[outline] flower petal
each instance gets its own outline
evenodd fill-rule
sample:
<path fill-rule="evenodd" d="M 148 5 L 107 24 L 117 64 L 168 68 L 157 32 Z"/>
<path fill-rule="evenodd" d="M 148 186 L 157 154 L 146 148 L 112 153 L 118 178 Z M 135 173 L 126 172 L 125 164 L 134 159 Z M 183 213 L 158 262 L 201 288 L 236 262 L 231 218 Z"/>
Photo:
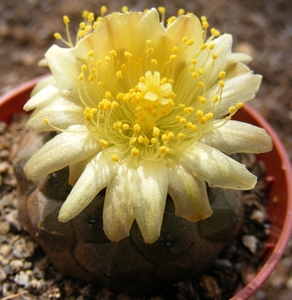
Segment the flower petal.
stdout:
<path fill-rule="evenodd" d="M 66 129 L 72 124 L 84 124 L 84 109 L 72 102 L 62 98 L 58 98 L 44 106 L 41 106 L 35 110 L 26 124 L 26 126 L 32 130 L 36 133 L 44 131 L 57 130 L 50 126 L 51 123 L 54 127 L 62 129 Z M 50 124 L 44 122 L 45 118 L 49 120 Z"/>
<path fill-rule="evenodd" d="M 33 110 L 34 109 L 40 106 L 42 106 L 55 100 L 56 99 L 60 98 L 60 93 L 59 89 L 52 85 L 48 85 L 36 93 L 28 100 L 24 106 L 24 110 L 27 111 Z"/>
<path fill-rule="evenodd" d="M 218 187 L 232 189 L 245 190 L 252 189 L 256 183 L 256 177 L 247 170 L 244 165 L 237 162 L 221 152 L 209 146 L 199 142 L 196 142 L 181 154 L 181 164 L 190 172 L 195 176 L 207 182 L 212 187 Z"/>
<path fill-rule="evenodd" d="M 72 189 L 71 192 L 63 204 L 60 210 L 58 218 L 59 222 L 66 222 L 78 215 L 94 198 L 99 192 L 109 184 L 111 179 L 116 173 L 118 164 L 112 160 L 112 156 L 111 152 L 116 150 L 111 147 L 98 153 L 87 165 L 85 169 L 80 177 Z"/>
<path fill-rule="evenodd" d="M 240 102 L 245 102 L 250 100 L 255 97 L 255 93 L 257 92 L 261 82 L 262 76 L 258 75 L 254 75 L 250 72 L 231 78 L 227 78 L 225 81 L 225 85 L 223 89 L 222 98 L 220 105 L 216 106 L 216 109 L 214 113 L 214 118 L 222 117 L 224 115 L 228 112 L 230 106 L 236 106 Z M 218 89 L 217 85 L 212 88 L 206 93 L 207 97 L 213 97 L 216 93 Z"/>
<path fill-rule="evenodd" d="M 200 140 L 200 142 L 204 143 L 221 151 L 227 154 L 238 153 L 262 153 L 270 151 L 272 148 L 272 142 L 271 138 L 264 129 L 257 127 L 247 123 L 236 121 L 230 120 L 222 126 L 215 130 L 208 132 L 204 133 L 203 137 Z"/>
<path fill-rule="evenodd" d="M 191 174 L 181 165 L 171 160 L 168 160 L 167 163 L 168 168 L 169 184 L 168 192 L 174 203 L 176 216 L 177 215 L 184 218 L 190 221 L 195 222 L 208 218 L 212 215 L 212 210 L 208 198 L 206 187 L 206 183 Z"/>
<path fill-rule="evenodd" d="M 74 54 L 73 49 L 69 48 L 62 48 L 56 45 L 54 45 L 46 52 L 45 56 L 48 61 L 50 69 L 54 77 L 56 82 L 56 86 L 57 86 L 62 96 L 69 99 L 73 101 L 78 101 L 79 97 L 77 88 L 79 83 L 78 80 L 80 73 L 80 67 L 81 63 L 77 59 Z"/>
<path fill-rule="evenodd" d="M 92 136 L 87 130 L 85 126 L 75 125 L 68 128 L 68 131 L 62 133 L 56 136 L 45 144 L 41 149 L 32 156 L 25 166 L 24 170 L 27 177 L 32 180 L 40 179 L 40 178 L 57 170 L 59 170 L 75 162 L 83 160 L 94 153 L 101 150 L 101 146 Z"/>
<path fill-rule="evenodd" d="M 117 242 L 129 235 L 132 224 L 134 220 L 133 209 L 133 205 L 134 201 L 137 201 L 137 196 L 135 193 L 135 184 L 134 184 L 137 180 L 136 167 L 134 170 L 128 163 L 124 163 L 119 167 L 117 175 L 111 182 L 109 186 L 107 187 L 103 212 L 103 217 L 104 231 L 106 235 L 111 241 L 115 241 Z"/>
<path fill-rule="evenodd" d="M 159 238 L 164 212 L 167 195 L 168 183 L 168 171 L 163 161 L 150 161 L 142 160 L 137 169 L 137 175 L 136 180 L 132 183 L 135 187 L 135 200 L 133 209 L 133 213 L 138 225 L 144 239 L 145 243 L 153 243 Z"/>

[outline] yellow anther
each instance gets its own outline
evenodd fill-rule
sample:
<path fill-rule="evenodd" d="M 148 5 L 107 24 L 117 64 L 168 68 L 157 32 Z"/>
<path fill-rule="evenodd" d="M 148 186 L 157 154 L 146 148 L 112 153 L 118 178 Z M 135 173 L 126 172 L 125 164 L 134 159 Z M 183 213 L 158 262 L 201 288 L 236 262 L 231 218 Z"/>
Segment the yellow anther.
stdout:
<path fill-rule="evenodd" d="M 139 135 L 138 140 L 139 143 L 144 143 L 144 137 L 141 135 Z"/>
<path fill-rule="evenodd" d="M 229 113 L 231 114 L 235 112 L 236 110 L 237 109 L 233 106 L 229 107 Z"/>
<path fill-rule="evenodd" d="M 86 31 L 84 30 L 79 30 L 78 33 L 78 37 L 80 38 L 86 36 Z"/>
<path fill-rule="evenodd" d="M 239 102 L 238 104 L 237 102 L 237 108 L 242 108 L 244 104 L 243 102 Z"/>
<path fill-rule="evenodd" d="M 200 80 L 197 84 L 197 85 L 199 88 L 203 88 L 204 87 L 204 83 L 201 81 Z"/>
<path fill-rule="evenodd" d="M 168 141 L 168 138 L 166 134 L 163 134 L 161 137 L 162 142 L 164 142 Z"/>
<path fill-rule="evenodd" d="M 129 59 L 133 56 L 133 54 L 127 51 L 125 51 L 124 54 L 125 57 Z"/>
<path fill-rule="evenodd" d="M 156 59 L 151 59 L 151 65 L 153 66 L 157 66 L 158 63 Z"/>
<path fill-rule="evenodd" d="M 153 128 L 153 134 L 152 132 L 153 137 L 158 138 L 160 133 L 160 130 L 156 127 Z"/>
<path fill-rule="evenodd" d="M 172 51 L 173 53 L 177 53 L 178 51 L 178 47 L 173 47 Z"/>
<path fill-rule="evenodd" d="M 110 63 L 111 59 L 110 56 L 107 56 L 104 58 L 106 63 Z"/>
<path fill-rule="evenodd" d="M 168 140 L 172 140 L 174 137 L 175 136 L 173 132 L 168 132 L 167 135 Z"/>
<path fill-rule="evenodd" d="M 91 68 L 91 72 L 95 75 L 97 74 L 97 69 L 95 68 Z"/>
<path fill-rule="evenodd" d="M 96 67 L 97 67 L 101 64 L 101 60 L 100 59 L 96 61 Z"/>
<path fill-rule="evenodd" d="M 92 84 L 94 82 L 95 78 L 95 76 L 91 74 L 90 74 L 88 78 L 88 79 Z"/>
<path fill-rule="evenodd" d="M 112 159 L 114 162 L 118 162 L 119 160 L 119 159 L 118 155 L 112 155 Z"/>
<path fill-rule="evenodd" d="M 194 66 L 191 66 L 191 68 L 190 66 L 188 70 L 191 72 L 194 72 L 195 69 Z"/>
<path fill-rule="evenodd" d="M 85 10 L 82 12 L 82 16 L 85 20 L 86 19 L 89 13 L 87 10 Z"/>
<path fill-rule="evenodd" d="M 197 130 L 197 126 L 195 125 L 193 125 L 191 129 L 193 132 Z"/>
<path fill-rule="evenodd" d="M 122 71 L 118 71 L 116 74 L 116 78 L 119 79 L 123 78 L 122 73 Z"/>
<path fill-rule="evenodd" d="M 184 113 L 189 113 L 193 112 L 194 108 L 193 110 L 193 107 L 188 107 L 184 108 Z"/>
<path fill-rule="evenodd" d="M 197 59 L 192 59 L 191 62 L 194 66 L 197 62 Z"/>
<path fill-rule="evenodd" d="M 220 80 L 221 79 L 224 79 L 226 75 L 226 72 L 225 71 L 221 71 L 219 75 Z"/>
<path fill-rule="evenodd" d="M 139 150 L 136 148 L 132 148 L 131 150 L 131 154 L 134 156 L 138 156 L 139 154 Z"/>
<path fill-rule="evenodd" d="M 106 140 L 102 139 L 100 139 L 99 142 L 100 143 L 102 147 L 107 147 L 108 143 Z"/>
<path fill-rule="evenodd" d="M 92 30 L 92 26 L 88 25 L 87 25 L 84 30 L 87 34 L 88 33 Z"/>
<path fill-rule="evenodd" d="M 134 132 L 139 133 L 141 130 L 141 128 L 139 124 L 135 124 L 133 127 Z"/>
<path fill-rule="evenodd" d="M 168 154 L 170 152 L 169 148 L 165 146 L 161 146 L 159 149 L 162 154 Z"/>
<path fill-rule="evenodd" d="M 147 41 L 146 39 L 146 44 L 149 48 L 152 44 L 152 40 L 148 39 Z"/>
<path fill-rule="evenodd" d="M 213 103 L 214 103 L 218 102 L 219 98 L 220 97 L 216 94 L 217 95 L 214 95 L 212 99 Z"/>
<path fill-rule="evenodd" d="M 222 80 L 219 81 L 219 85 L 222 89 L 225 85 L 225 82 Z"/>
<path fill-rule="evenodd" d="M 210 113 L 205 114 L 205 116 L 207 120 L 211 120 L 213 117 L 213 113 L 209 112 Z"/>
<path fill-rule="evenodd" d="M 112 110 L 116 108 L 116 107 L 120 105 L 115 101 L 114 101 L 112 102 L 111 103 L 111 108 Z"/>
<path fill-rule="evenodd" d="M 100 12 L 102 17 L 103 15 L 104 17 L 104 15 L 107 11 L 107 7 L 105 6 L 101 6 Z"/>
<path fill-rule="evenodd" d="M 128 125 L 130 124 L 124 123 L 122 126 L 123 130 L 128 130 L 130 126 Z"/>
<path fill-rule="evenodd" d="M 185 118 L 181 118 L 179 121 L 181 125 L 182 123 L 182 125 L 186 124 L 186 119 Z"/>
<path fill-rule="evenodd" d="M 201 21 L 202 22 L 203 22 L 207 21 L 207 17 L 203 15 L 200 17 Z"/>
<path fill-rule="evenodd" d="M 53 35 L 55 39 L 59 40 L 62 39 L 61 33 L 60 35 L 57 31 L 56 33 L 53 34 L 55 35 Z"/>
<path fill-rule="evenodd" d="M 64 15 L 66 16 L 63 16 L 63 20 L 64 24 L 68 24 L 70 22 L 70 18 L 69 20 L 68 16 Z"/>
<path fill-rule="evenodd" d="M 181 7 L 178 11 L 178 16 L 184 15 L 185 14 L 185 10 L 182 8 Z"/>
<path fill-rule="evenodd" d="M 122 101 L 125 95 L 124 93 L 119 93 L 116 95 L 116 99 L 120 101 Z"/>
<path fill-rule="evenodd" d="M 198 99 L 201 104 L 205 104 L 206 102 L 206 98 L 202 96 L 199 98 Z"/>
<path fill-rule="evenodd" d="M 84 78 L 84 73 L 81 73 L 78 78 L 79 81 L 82 81 Z"/>
<path fill-rule="evenodd" d="M 184 134 L 181 132 L 177 135 L 178 139 L 183 139 L 185 136 L 185 134 Z"/>
<path fill-rule="evenodd" d="M 81 22 L 80 24 L 79 22 L 79 29 L 84 29 L 86 27 L 85 22 Z"/>
<path fill-rule="evenodd" d="M 203 21 L 202 23 L 202 27 L 205 29 L 209 27 L 209 23 L 207 21 Z"/>
<path fill-rule="evenodd" d="M 93 116 L 90 108 L 88 107 L 86 107 L 84 111 L 84 116 L 87 121 L 90 121 L 91 120 Z"/>
<path fill-rule="evenodd" d="M 173 16 L 167 19 L 167 27 L 171 25 L 176 19 L 176 18 L 177 17 Z"/>
<path fill-rule="evenodd" d="M 158 6 L 158 11 L 162 14 L 164 14 L 166 10 L 165 7 L 160 6 L 159 8 Z"/>
<path fill-rule="evenodd" d="M 132 137 L 130 140 L 131 145 L 133 145 L 137 142 L 137 138 L 136 137 Z"/>
<path fill-rule="evenodd" d="M 194 39 L 189 39 L 187 42 L 188 45 L 190 46 L 194 44 Z"/>
<path fill-rule="evenodd" d="M 121 67 L 121 71 L 124 72 L 127 70 L 127 65 L 126 64 L 122 64 Z"/>
<path fill-rule="evenodd" d="M 202 44 L 200 48 L 201 50 L 205 50 L 207 48 L 207 44 Z"/>
<path fill-rule="evenodd" d="M 177 55 L 173 55 L 175 54 L 171 55 L 170 55 L 169 59 L 170 61 L 174 61 L 177 57 Z"/>
<path fill-rule="evenodd" d="M 204 73 L 204 70 L 200 68 L 198 68 L 198 74 L 201 75 Z"/>
<path fill-rule="evenodd" d="M 91 49 L 88 53 L 89 58 L 90 57 L 93 57 L 94 55 L 94 51 L 92 50 Z"/>
<path fill-rule="evenodd" d="M 215 45 L 214 43 L 213 43 L 209 45 L 209 49 L 212 50 L 214 49 Z"/>
<path fill-rule="evenodd" d="M 43 118 L 43 120 L 46 124 L 50 124 L 49 120 L 47 118 Z"/>
<path fill-rule="evenodd" d="M 188 37 L 186 36 L 185 35 L 182 39 L 182 42 L 185 43 L 188 41 Z"/>
<path fill-rule="evenodd" d="M 213 53 L 212 56 L 212 57 L 215 61 L 218 57 L 218 54 L 217 53 Z"/>
<path fill-rule="evenodd" d="M 123 6 L 121 9 L 122 12 L 125 13 L 128 11 L 128 7 L 127 6 Z"/>
<path fill-rule="evenodd" d="M 218 29 L 213 28 L 212 27 L 210 31 L 212 36 L 216 37 L 220 36 L 220 31 L 216 30 Z"/>
<path fill-rule="evenodd" d="M 191 75 L 192 78 L 197 78 L 198 77 L 198 73 L 197 72 L 193 72 Z"/>
<path fill-rule="evenodd" d="M 112 57 L 116 57 L 117 56 L 117 52 L 115 50 L 111 50 L 110 53 L 110 54 Z"/>
<path fill-rule="evenodd" d="M 104 86 L 104 82 L 103 81 L 99 81 L 98 84 L 99 87 L 103 87 Z"/>
<path fill-rule="evenodd" d="M 150 54 L 154 52 L 154 48 L 151 47 L 147 49 L 146 52 L 148 54 Z"/>
<path fill-rule="evenodd" d="M 185 104 L 181 103 L 179 104 L 179 108 L 185 108 Z"/>
<path fill-rule="evenodd" d="M 192 122 L 188 122 L 187 124 L 187 128 L 190 128 L 191 129 L 193 125 L 193 123 Z"/>
<path fill-rule="evenodd" d="M 204 116 L 202 118 L 201 117 L 199 121 L 201 124 L 205 124 L 207 120 L 208 119 Z"/>
<path fill-rule="evenodd" d="M 84 63 L 81 67 L 81 71 L 85 72 L 86 70 L 87 72 L 87 65 L 85 64 Z"/>
<path fill-rule="evenodd" d="M 198 109 L 200 110 L 197 110 L 196 115 L 198 118 L 202 118 L 204 114 L 202 110 Z"/>
<path fill-rule="evenodd" d="M 90 12 L 87 17 L 88 21 L 90 22 L 94 21 L 94 13 L 92 12 Z"/>
<path fill-rule="evenodd" d="M 151 138 L 151 142 L 152 144 L 156 144 L 157 143 L 157 139 L 155 138 Z"/>

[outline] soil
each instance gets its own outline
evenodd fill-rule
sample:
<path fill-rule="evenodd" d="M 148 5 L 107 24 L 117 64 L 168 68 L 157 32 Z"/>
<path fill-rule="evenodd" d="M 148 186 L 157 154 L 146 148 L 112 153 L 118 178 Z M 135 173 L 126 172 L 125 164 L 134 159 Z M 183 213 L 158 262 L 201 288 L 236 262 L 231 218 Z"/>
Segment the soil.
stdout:
<path fill-rule="evenodd" d="M 252 56 L 253 60 L 250 64 L 255 73 L 263 75 L 262 85 L 256 99 L 250 103 L 268 120 L 280 137 L 292 160 L 292 67 L 291 45 L 292 41 L 292 6 L 289 0 L 253 0 L 239 1 L 217 0 L 207 1 L 201 0 L 193 1 L 175 0 L 171 2 L 155 0 L 126 1 L 110 1 L 106 3 L 109 12 L 119 10 L 122 5 L 127 5 L 131 10 L 163 5 L 167 8 L 167 15 L 175 14 L 180 6 L 199 15 L 207 15 L 210 25 L 217 28 L 222 32 L 227 32 L 233 35 L 235 51 L 245 52 Z M 8 162 L 14 156 L 18 141 L 11 142 L 13 136 L 23 128 L 23 124 L 20 120 L 9 135 L 6 146 L 1 150 L 0 165 L 1 180 L 0 225 L 1 242 L 0 249 L 0 278 L 1 296 L 7 299 L 131 299 L 127 294 L 116 294 L 106 289 L 97 290 L 92 286 L 61 277 L 50 264 L 35 243 L 23 232 L 17 219 L 15 188 L 16 184 L 12 169 Z M 30 0 L 1 0 L 0 5 L 0 94 L 4 94 L 12 88 L 30 79 L 47 72 L 47 70 L 36 66 L 37 62 L 42 58 L 46 50 L 55 42 L 53 35 L 55 31 L 64 32 L 62 16 L 66 14 L 72 21 L 72 29 L 79 21 L 82 10 L 87 9 L 98 13 L 100 6 L 105 4 L 105 1 L 83 0 L 50 0 L 46 1 Z M 263 286 L 252 298 L 253 300 L 268 299 L 277 299 L 281 300 L 292 299 L 292 240 L 291 240 L 282 259 L 275 270 Z M 177 299 L 195 299 L 193 282 L 177 284 Z M 208 275 L 199 283 L 200 287 L 209 290 L 209 286 L 215 285 Z M 220 295 L 208 294 L 205 299 L 220 299 Z M 248 268 L 244 276 L 252 276 L 253 268 Z M 9 237 L 12 247 L 4 240 Z M 151 299 L 162 299 L 158 294 Z M 0 132 L 4 132 L 5 128 L 1 125 Z"/>

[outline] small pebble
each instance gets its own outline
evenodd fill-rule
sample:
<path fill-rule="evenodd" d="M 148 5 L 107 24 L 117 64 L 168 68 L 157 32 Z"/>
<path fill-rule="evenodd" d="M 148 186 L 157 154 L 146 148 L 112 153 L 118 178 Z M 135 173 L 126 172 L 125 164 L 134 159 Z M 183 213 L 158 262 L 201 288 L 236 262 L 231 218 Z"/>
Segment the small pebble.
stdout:
<path fill-rule="evenodd" d="M 2 162 L 0 164 L 0 173 L 2 173 L 2 174 L 8 171 L 10 167 L 10 164 L 6 161 Z"/>
<path fill-rule="evenodd" d="M 252 253 L 256 253 L 257 245 L 258 241 L 255 236 L 251 235 L 245 235 L 242 237 L 242 241 L 245 247 L 247 247 Z"/>
<path fill-rule="evenodd" d="M 28 273 L 29 272 L 27 272 L 22 271 L 17 274 L 16 274 L 14 278 L 14 282 L 20 286 L 26 286 L 30 281 L 30 277 Z"/>
<path fill-rule="evenodd" d="M 14 256 L 18 258 L 28 258 L 33 256 L 35 248 L 35 243 L 29 238 L 21 238 L 15 242 L 13 252 Z"/>

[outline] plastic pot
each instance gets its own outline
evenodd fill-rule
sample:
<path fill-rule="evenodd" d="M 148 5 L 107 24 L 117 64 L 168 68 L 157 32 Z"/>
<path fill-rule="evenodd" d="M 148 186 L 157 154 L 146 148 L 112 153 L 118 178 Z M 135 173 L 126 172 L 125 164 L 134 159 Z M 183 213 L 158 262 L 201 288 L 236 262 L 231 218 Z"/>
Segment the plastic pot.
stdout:
<path fill-rule="evenodd" d="M 264 249 L 263 260 L 262 264 L 257 274 L 248 284 L 237 291 L 231 300 L 247 299 L 262 285 L 275 267 L 282 255 L 289 240 L 292 226 L 292 172 L 290 162 L 285 150 L 282 144 L 274 130 L 270 126 L 255 110 L 246 104 L 242 109 L 237 112 L 235 119 L 242 121 L 264 128 L 272 138 L 274 147 L 271 152 L 258 155 L 259 159 L 264 161 L 267 175 L 267 183 L 269 186 L 268 204 L 267 209 L 271 224 L 270 235 L 268 240 Z M 0 120 L 9 123 L 14 113 L 21 112 L 24 104 L 30 97 L 31 90 L 35 85 L 43 76 L 27 82 L 12 90 L 0 98 Z"/>

